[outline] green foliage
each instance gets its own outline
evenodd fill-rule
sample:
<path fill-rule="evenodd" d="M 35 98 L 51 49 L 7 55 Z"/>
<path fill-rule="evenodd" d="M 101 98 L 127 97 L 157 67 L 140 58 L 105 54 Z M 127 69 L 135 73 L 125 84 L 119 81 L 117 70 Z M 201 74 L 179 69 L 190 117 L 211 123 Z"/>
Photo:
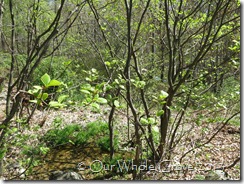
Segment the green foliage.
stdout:
<path fill-rule="evenodd" d="M 107 135 L 101 138 L 97 141 L 97 145 L 99 146 L 101 150 L 106 151 L 110 151 L 110 137 Z M 116 131 L 115 136 L 113 140 L 114 145 L 112 146 L 114 146 L 114 150 L 117 150 L 119 146 L 118 134 Z"/>
<path fill-rule="evenodd" d="M 42 86 L 38 86 L 38 85 L 33 86 L 33 89 L 29 90 L 28 93 L 34 96 L 34 100 L 30 100 L 30 102 L 35 103 L 38 105 L 42 105 L 47 103 L 44 101 L 46 101 L 50 95 L 47 91 L 51 88 L 59 87 L 64 84 L 59 81 L 54 79 L 51 80 L 50 76 L 46 73 L 41 77 Z M 66 105 L 62 103 L 68 96 L 69 95 L 60 95 L 57 101 L 53 101 L 53 100 L 48 103 L 49 107 L 56 108 L 61 108 L 66 106 Z M 57 90 L 55 92 L 59 90 L 57 88 Z"/>
<path fill-rule="evenodd" d="M 99 148 L 100 147 L 102 151 L 108 151 L 109 149 L 109 143 L 110 141 L 109 136 L 109 132 L 107 123 L 98 121 L 88 123 L 84 128 L 83 126 L 76 124 L 68 125 L 62 128 L 60 128 L 59 122 L 62 120 L 58 119 L 53 122 L 56 126 L 57 127 L 50 130 L 46 133 L 42 139 L 48 146 L 53 147 L 59 146 L 71 143 L 71 144 L 78 145 L 84 145 L 89 142 L 95 142 Z M 115 134 L 116 136 L 114 141 L 115 143 L 115 149 L 119 148 L 118 147 L 118 139 L 117 134 Z"/>
<path fill-rule="evenodd" d="M 110 140 L 109 136 L 106 136 L 101 138 L 97 141 L 97 145 L 101 148 L 101 150 L 105 151 L 109 151 L 110 149 Z"/>
<path fill-rule="evenodd" d="M 5 76 L 8 72 L 9 67 L 10 69 L 11 58 L 10 54 L 6 53 L 0 52 L 0 77 L 8 77 L 6 76 Z"/>
<path fill-rule="evenodd" d="M 105 93 L 106 89 L 105 88 L 106 83 L 102 82 L 100 83 L 96 83 L 96 81 L 98 77 L 98 73 L 96 69 L 92 69 L 92 70 L 88 72 L 84 71 L 84 74 L 85 72 L 87 76 L 85 79 L 87 80 L 81 86 L 80 84 L 80 88 L 79 92 L 80 92 L 78 101 L 79 101 L 81 106 L 87 106 L 91 105 L 91 107 L 93 107 L 95 111 L 100 109 L 100 105 L 106 104 L 108 103 L 107 99 L 101 96 L 101 94 Z"/>
<path fill-rule="evenodd" d="M 80 12 L 73 8 L 83 7 L 77 5 L 77 1 L 70 1 L 64 5 L 64 11 L 56 18 L 61 20 L 56 28 L 49 26 L 55 18 L 60 1 L 16 1 L 13 7 L 15 23 L 14 30 L 11 23 L 9 6 L 4 6 L 2 33 L 6 42 L 11 43 L 11 30 L 15 31 L 15 42 L 2 48 L 5 53 L 10 48 L 14 47 L 14 68 L 13 83 L 29 59 L 33 57 L 33 62 L 25 66 L 32 70 L 38 55 L 42 56 L 40 64 L 33 73 L 32 81 L 24 81 L 28 84 L 36 84 L 28 92 L 34 97 L 29 101 L 40 106 L 49 107 L 57 109 L 78 104 L 83 107 L 89 107 L 93 112 L 100 113 L 103 106 L 113 106 L 129 119 L 133 113 L 146 131 L 145 136 L 150 136 L 147 128 L 152 126 L 152 134 L 155 146 L 159 146 L 160 133 L 174 131 L 159 130 L 158 118 L 169 118 L 164 121 L 175 127 L 178 120 L 182 120 L 179 125 L 184 127 L 185 119 L 194 117 L 194 122 L 199 126 L 204 122 L 213 123 L 225 120 L 222 112 L 231 113 L 240 109 L 240 86 L 239 76 L 240 60 L 239 56 L 240 52 L 239 18 L 238 11 L 240 3 L 232 1 L 222 1 L 218 5 L 217 1 L 205 1 L 197 6 L 198 1 L 175 1 L 165 2 L 162 7 L 162 1 L 151 1 L 146 12 L 146 1 L 134 1 L 126 7 L 124 2 L 118 1 L 111 3 L 94 0 Z M 66 144 L 83 145 L 92 141 L 104 151 L 109 151 L 110 142 L 108 124 L 98 121 L 89 123 L 85 126 L 72 124 L 62 127 L 63 123 L 59 117 L 54 120 L 52 129 L 47 132 L 43 138 L 44 142 L 49 146 L 53 147 Z M 5 75 L 9 70 L 11 62 L 11 54 L 0 53 L 0 75 Z M 38 147 L 30 146 L 23 147 L 23 153 L 29 156 L 36 154 L 44 154 L 49 152 L 44 143 Z M 17 146 L 25 145 L 30 136 L 22 135 L 15 126 L 9 130 L 7 135 L 15 135 L 18 141 L 14 142 Z M 53 30 L 58 31 L 54 39 L 45 41 Z M 115 130 L 114 147 L 118 147 L 118 134 Z M 125 10 L 133 10 L 131 16 L 126 17 Z M 238 125 L 239 116 L 234 118 L 231 123 Z M 38 50 L 41 45 L 47 46 L 49 50 Z M 26 119 L 17 119 L 17 123 L 25 124 Z M 73 26 L 66 26 L 65 22 L 74 22 Z M 1 159 L 5 151 L 1 149 L 0 154 Z M 141 134 L 141 129 L 132 133 Z M 189 97 L 189 108 L 185 109 Z M 127 50 L 125 46 L 130 46 L 129 39 L 132 45 Z M 208 129 L 202 129 L 203 133 L 207 133 Z M 146 118 L 145 114 L 149 114 L 151 118 Z M 124 70 L 127 63 L 129 70 Z M 181 135 L 176 131 L 176 138 Z M 191 115 L 197 110 L 199 114 Z M 128 113 L 124 110 L 129 106 Z M 142 135 L 142 142 L 146 141 Z M 113 118 L 117 121 L 116 117 L 117 113 Z M 54 53 L 50 52 L 55 48 Z M 90 9 L 93 5 L 95 9 Z M 204 114 L 209 114 L 208 118 Z M 46 30 L 50 27 L 50 31 Z"/>
<path fill-rule="evenodd" d="M 195 174 L 194 180 L 205 180 L 205 176 L 197 174 L 196 176 Z"/>
<path fill-rule="evenodd" d="M 151 118 L 141 118 L 140 121 L 143 126 L 152 125 L 156 125 L 157 123 L 154 118 L 150 117 Z"/>
<path fill-rule="evenodd" d="M 86 136 L 86 132 L 82 131 L 82 127 L 79 125 L 76 124 L 72 125 L 68 125 L 65 127 L 61 129 L 52 129 L 47 132 L 44 136 L 43 138 L 44 142 L 46 142 L 48 146 L 54 147 L 64 145 L 69 143 L 73 143 L 77 145 L 81 145 L 85 144 L 89 137 Z"/>
<path fill-rule="evenodd" d="M 27 156 L 30 157 L 34 155 L 35 156 L 39 155 L 43 155 L 47 154 L 50 150 L 50 148 L 46 147 L 47 146 L 41 144 L 41 145 L 34 146 L 28 145 L 23 146 L 22 153 L 22 154 Z"/>

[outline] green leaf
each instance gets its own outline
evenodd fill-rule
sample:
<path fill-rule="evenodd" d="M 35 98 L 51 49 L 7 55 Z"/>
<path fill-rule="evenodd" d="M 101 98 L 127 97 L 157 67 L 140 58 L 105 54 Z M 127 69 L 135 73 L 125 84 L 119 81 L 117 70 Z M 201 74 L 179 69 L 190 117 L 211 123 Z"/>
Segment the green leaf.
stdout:
<path fill-rule="evenodd" d="M 42 154 L 47 154 L 50 150 L 50 148 L 46 147 L 40 147 L 40 150 Z"/>
<path fill-rule="evenodd" d="M 117 79 L 116 78 L 114 82 L 117 84 L 119 84 L 119 80 Z"/>
<path fill-rule="evenodd" d="M 18 131 L 18 128 L 12 128 L 11 131 L 11 133 L 14 133 Z"/>
<path fill-rule="evenodd" d="M 108 103 L 106 102 L 108 101 L 104 98 L 99 97 L 96 101 L 99 103 L 104 104 Z"/>
<path fill-rule="evenodd" d="M 100 108 L 99 104 L 95 103 L 93 103 L 90 105 L 94 108 L 98 110 L 99 108 L 100 110 Z"/>
<path fill-rule="evenodd" d="M 111 64 L 111 63 L 107 61 L 106 63 L 105 61 L 106 66 L 108 66 L 108 68 Z"/>
<path fill-rule="evenodd" d="M 123 85 L 119 85 L 119 87 L 123 90 L 125 90 L 125 87 Z"/>
<path fill-rule="evenodd" d="M 63 63 L 66 67 L 67 66 L 71 64 L 73 62 L 71 61 L 67 61 Z"/>
<path fill-rule="evenodd" d="M 168 93 L 162 90 L 160 92 L 160 96 L 159 97 L 161 100 L 167 98 L 168 97 Z"/>
<path fill-rule="evenodd" d="M 154 118 L 148 118 L 148 123 L 152 125 L 155 125 L 156 123 Z"/>
<path fill-rule="evenodd" d="M 45 74 L 41 77 L 41 80 L 45 87 L 47 87 L 48 83 L 49 85 L 50 80 L 51 80 L 49 75 L 47 73 Z"/>
<path fill-rule="evenodd" d="M 92 73 L 97 73 L 97 70 L 94 68 L 91 69 Z"/>
<path fill-rule="evenodd" d="M 106 87 L 106 91 L 111 90 L 113 87 L 111 85 L 107 85 Z"/>
<path fill-rule="evenodd" d="M 40 86 L 34 85 L 33 88 L 40 90 L 42 90 L 42 87 Z"/>
<path fill-rule="evenodd" d="M 159 129 L 158 126 L 153 126 L 152 128 L 152 132 L 153 131 L 157 133 L 159 133 Z"/>
<path fill-rule="evenodd" d="M 36 89 L 31 89 L 33 90 L 28 90 L 28 93 L 34 95 L 36 97 L 40 94 L 38 92 L 40 91 Z"/>
<path fill-rule="evenodd" d="M 143 118 L 141 118 L 140 121 L 142 125 L 148 125 L 149 123 L 147 119 Z"/>
<path fill-rule="evenodd" d="M 62 84 L 60 81 L 56 80 L 51 80 L 46 86 L 46 87 L 59 86 Z"/>
<path fill-rule="evenodd" d="M 68 141 L 68 142 L 74 145 L 76 144 L 71 140 Z"/>
<path fill-rule="evenodd" d="M 56 101 L 50 101 L 49 104 L 50 107 L 56 108 L 60 108 L 65 106 L 65 105 L 60 103 Z"/>
<path fill-rule="evenodd" d="M 164 110 L 160 110 L 158 111 L 157 111 L 156 115 L 159 116 L 163 115 L 164 114 Z"/>
<path fill-rule="evenodd" d="M 37 103 L 37 100 L 29 100 L 29 102 L 33 103 Z"/>
<path fill-rule="evenodd" d="M 114 106 L 117 107 L 121 106 L 120 105 L 119 101 L 117 100 L 114 101 Z"/>
<path fill-rule="evenodd" d="M 90 94 L 90 92 L 88 90 L 82 89 L 79 91 L 85 94 Z"/>
<path fill-rule="evenodd" d="M 85 90 L 92 91 L 92 92 L 96 89 L 89 84 L 87 82 L 85 85 L 84 83 L 81 87 L 81 90 Z"/>
<path fill-rule="evenodd" d="M 61 103 L 68 97 L 70 96 L 67 95 L 60 95 L 58 98 L 58 102 Z"/>
<path fill-rule="evenodd" d="M 145 81 L 136 81 L 135 84 L 134 84 L 136 88 L 138 88 L 143 89 L 146 84 Z"/>
<path fill-rule="evenodd" d="M 48 93 L 43 93 L 42 96 L 42 100 L 46 100 L 48 97 Z"/>

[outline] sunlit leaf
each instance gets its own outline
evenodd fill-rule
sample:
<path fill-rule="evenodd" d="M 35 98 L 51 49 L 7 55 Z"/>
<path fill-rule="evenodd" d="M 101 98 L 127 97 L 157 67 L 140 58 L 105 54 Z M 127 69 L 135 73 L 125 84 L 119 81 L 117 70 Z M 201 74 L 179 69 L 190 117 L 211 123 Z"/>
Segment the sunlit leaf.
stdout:
<path fill-rule="evenodd" d="M 100 107 L 98 103 L 92 103 L 91 106 L 96 109 L 98 109 L 96 110 L 100 109 Z"/>
<path fill-rule="evenodd" d="M 58 102 L 61 103 L 68 97 L 70 96 L 67 95 L 60 95 L 58 98 Z"/>
<path fill-rule="evenodd" d="M 43 93 L 41 98 L 43 99 L 41 100 L 46 100 L 48 97 L 48 93 Z"/>
<path fill-rule="evenodd" d="M 79 91 L 85 94 L 90 94 L 90 92 L 88 90 L 82 89 Z"/>
<path fill-rule="evenodd" d="M 41 80 L 45 87 L 47 87 L 47 86 L 51 80 L 49 75 L 47 73 L 45 74 L 41 77 Z"/>
<path fill-rule="evenodd" d="M 34 85 L 33 88 L 40 90 L 42 89 L 42 87 L 37 85 Z"/>
<path fill-rule="evenodd" d="M 164 114 L 164 110 L 160 110 L 158 111 L 157 111 L 156 115 L 159 116 L 163 115 Z"/>
<path fill-rule="evenodd" d="M 29 100 L 29 102 L 33 103 L 37 103 L 37 100 Z"/>
<path fill-rule="evenodd" d="M 49 104 L 50 107 L 56 108 L 60 108 L 65 106 L 65 105 L 60 103 L 56 101 L 50 101 Z"/>
<path fill-rule="evenodd" d="M 143 118 L 141 118 L 140 121 L 141 124 L 144 125 L 148 125 L 149 123 L 147 119 Z"/>
<path fill-rule="evenodd" d="M 115 107 L 119 107 L 120 105 L 119 101 L 117 100 L 115 100 L 114 103 Z"/>
<path fill-rule="evenodd" d="M 96 101 L 99 103 L 104 104 L 108 103 L 106 102 L 108 101 L 104 98 L 99 97 Z"/>
<path fill-rule="evenodd" d="M 148 124 L 154 125 L 156 123 L 154 118 L 148 118 Z"/>
<path fill-rule="evenodd" d="M 51 80 L 46 86 L 46 87 L 59 86 L 62 84 L 60 81 L 56 80 Z"/>

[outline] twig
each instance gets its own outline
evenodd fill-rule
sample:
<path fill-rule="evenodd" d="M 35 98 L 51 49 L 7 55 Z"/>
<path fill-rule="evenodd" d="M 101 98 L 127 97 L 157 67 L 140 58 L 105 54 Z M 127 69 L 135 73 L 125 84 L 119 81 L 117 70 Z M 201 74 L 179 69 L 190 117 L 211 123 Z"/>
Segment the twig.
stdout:
<path fill-rule="evenodd" d="M 184 157 L 188 154 L 196 149 L 204 146 L 213 140 L 214 137 L 227 125 L 230 120 L 240 113 L 241 112 L 237 112 L 234 114 L 224 122 L 224 124 L 211 136 L 207 141 L 202 144 L 200 144 L 200 145 L 193 148 L 189 150 L 185 153 L 184 153 L 180 159 L 180 163 Z"/>
<path fill-rule="evenodd" d="M 238 159 L 235 159 L 233 163 L 227 166 L 219 167 L 220 168 L 215 168 L 215 170 L 222 170 L 229 169 L 233 167 L 240 161 L 240 157 L 236 158 Z"/>
<path fill-rule="evenodd" d="M 10 180 L 17 179 L 15 178 L 19 177 L 27 171 L 30 167 L 33 161 L 33 157 L 34 157 L 32 154 L 31 159 L 26 169 L 21 173 L 17 175 L 10 179 Z"/>

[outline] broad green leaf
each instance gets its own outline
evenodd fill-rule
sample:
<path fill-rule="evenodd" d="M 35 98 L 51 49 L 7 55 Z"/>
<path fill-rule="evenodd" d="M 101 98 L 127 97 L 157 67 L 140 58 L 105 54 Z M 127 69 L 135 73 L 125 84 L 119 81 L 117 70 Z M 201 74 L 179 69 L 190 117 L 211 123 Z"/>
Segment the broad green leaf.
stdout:
<path fill-rule="evenodd" d="M 164 114 L 164 110 L 160 110 L 158 111 L 157 111 L 156 115 L 159 116 L 163 115 Z"/>
<path fill-rule="evenodd" d="M 111 64 L 110 62 L 105 62 L 105 63 L 109 68 Z"/>
<path fill-rule="evenodd" d="M 89 84 L 87 83 L 81 86 L 82 91 L 83 90 L 86 90 L 93 91 L 96 89 Z"/>
<path fill-rule="evenodd" d="M 67 95 L 60 95 L 58 98 L 58 102 L 61 103 L 68 97 L 70 96 Z"/>
<path fill-rule="evenodd" d="M 119 85 L 119 87 L 123 90 L 125 90 L 125 87 L 123 85 Z"/>
<path fill-rule="evenodd" d="M 104 98 L 99 97 L 96 101 L 99 103 L 104 104 L 108 103 L 106 102 L 108 101 Z"/>
<path fill-rule="evenodd" d="M 117 84 L 119 84 L 119 80 L 117 79 L 116 78 L 114 82 Z"/>
<path fill-rule="evenodd" d="M 41 80 L 45 87 L 47 87 L 47 86 L 51 80 L 49 75 L 47 73 L 45 74 L 41 77 Z"/>
<path fill-rule="evenodd" d="M 152 125 L 155 124 L 155 119 L 153 118 L 148 118 L 148 123 Z"/>
<path fill-rule="evenodd" d="M 49 104 L 50 107 L 57 108 L 64 107 L 65 105 L 60 103 L 56 101 L 50 101 Z"/>
<path fill-rule="evenodd" d="M 60 81 L 56 80 L 51 80 L 46 86 L 46 87 L 59 86 L 62 84 Z"/>
<path fill-rule="evenodd" d="M 79 91 L 85 94 L 90 94 L 90 92 L 88 90 L 82 89 Z"/>
<path fill-rule="evenodd" d="M 140 121 L 142 125 L 148 125 L 149 123 L 147 119 L 143 118 L 141 118 Z"/>
<path fill-rule="evenodd" d="M 38 99 L 37 102 L 37 103 L 39 106 L 42 102 L 42 100 Z"/>
<path fill-rule="evenodd" d="M 159 95 L 160 99 L 164 99 L 168 97 L 168 93 L 162 90 L 160 92 L 160 97 Z"/>
<path fill-rule="evenodd" d="M 42 100 L 46 100 L 48 97 L 48 93 L 43 93 L 42 96 Z"/>
<path fill-rule="evenodd" d="M 91 106 L 96 109 L 100 109 L 100 107 L 98 103 L 92 103 Z"/>
<path fill-rule="evenodd" d="M 115 100 L 114 103 L 115 107 L 119 107 L 120 105 L 119 101 L 117 100 Z"/>

